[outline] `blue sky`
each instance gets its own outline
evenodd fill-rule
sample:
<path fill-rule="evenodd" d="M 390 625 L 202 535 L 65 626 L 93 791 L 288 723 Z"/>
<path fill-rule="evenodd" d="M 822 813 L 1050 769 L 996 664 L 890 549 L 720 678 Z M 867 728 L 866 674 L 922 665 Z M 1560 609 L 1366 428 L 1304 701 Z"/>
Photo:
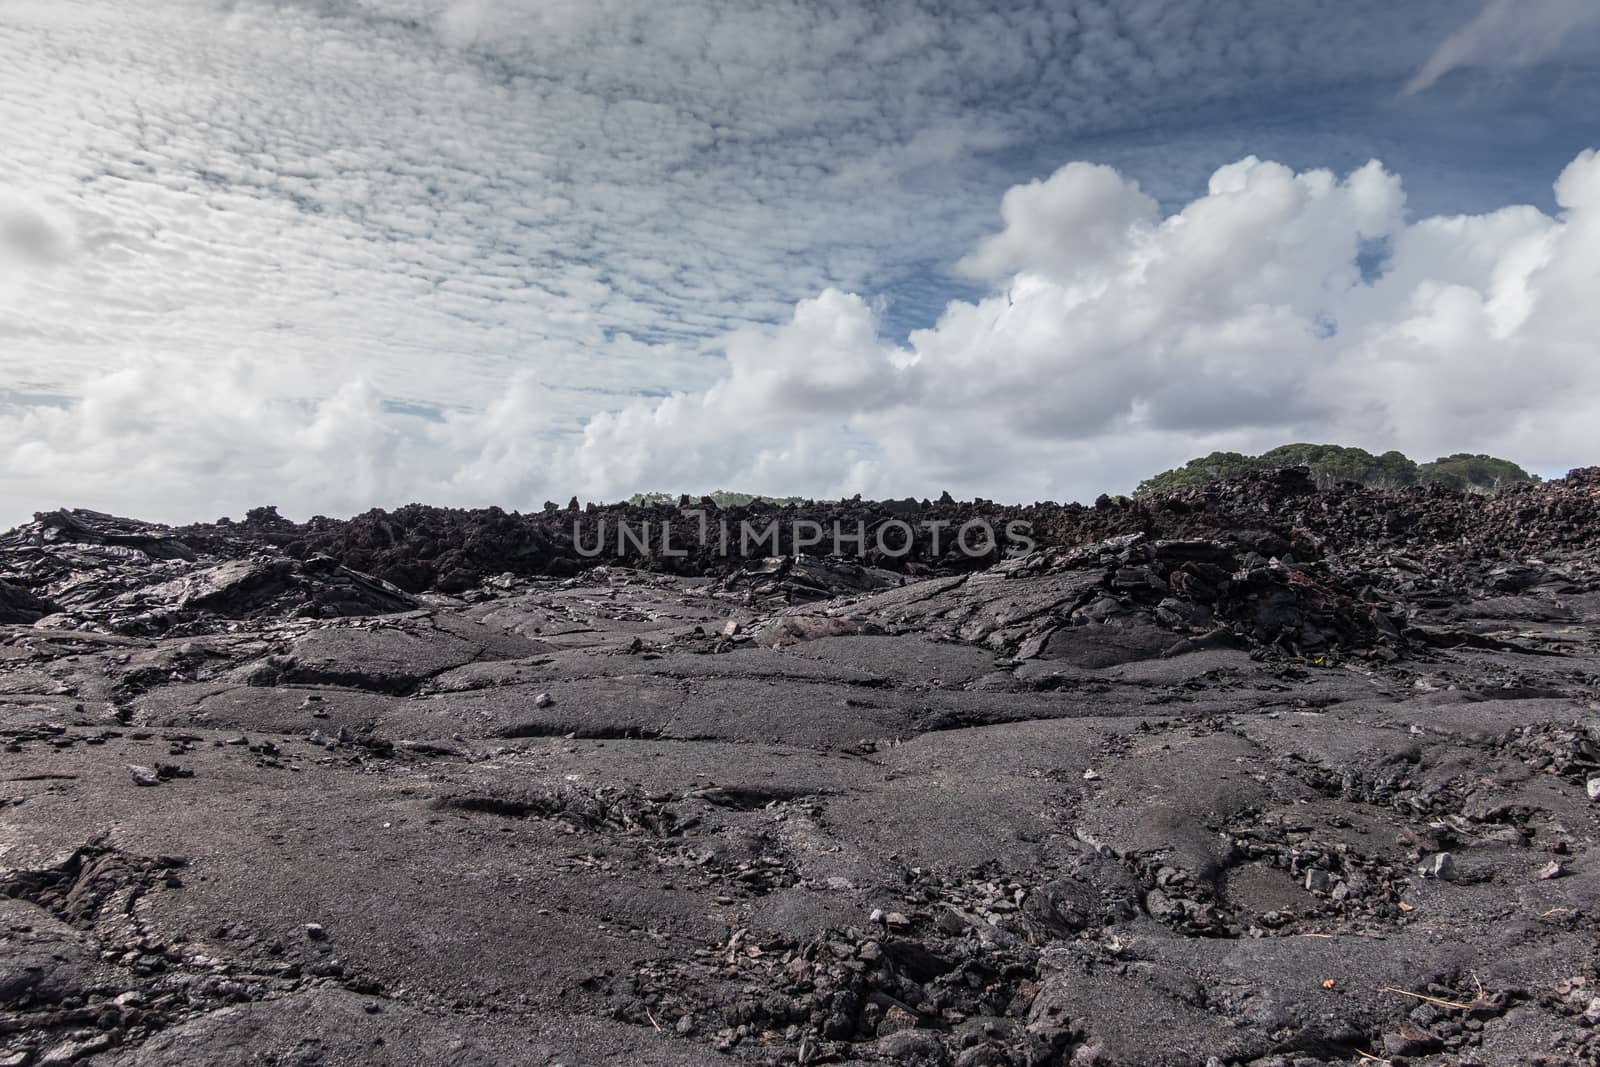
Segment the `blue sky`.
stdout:
<path fill-rule="evenodd" d="M 1090 0 L 1032 5 L 598 0 L 149 0 L 10 0 L 0 11 L 0 494 L 0 524 L 70 503 L 179 520 L 274 502 L 293 515 L 426 501 L 536 508 L 546 496 L 621 496 L 636 489 L 934 493 L 941 489 L 1015 498 L 1092 496 L 1213 447 L 1266 447 L 1296 436 L 1424 452 L 1495 448 L 1547 472 L 1594 457 L 1583 419 L 1561 406 L 1589 390 L 1579 339 L 1591 323 L 1551 302 L 1590 267 L 1528 250 L 1573 245 L 1584 229 L 1553 187 L 1600 138 L 1600 8 L 1588 0 L 1353 2 Z M 1146 261 L 1211 255 L 1167 234 L 1162 222 L 1232 197 L 1241 205 L 1214 237 L 1264 257 L 1228 267 L 1262 281 L 1201 304 L 1196 271 L 1146 284 Z M 1527 363 L 1534 351 L 1567 394 L 1488 417 L 1458 383 Z M 1308 179 L 1285 186 L 1274 169 L 1221 194 L 1212 175 L 1247 157 L 1341 182 L 1375 158 L 1401 188 L 1379 208 Z M 1381 298 L 1366 298 L 1344 268 L 1372 237 L 1418 250 Z M 1106 165 L 1152 204 L 1077 178 L 1008 198 L 1078 162 Z M 1086 259 L 1077 250 L 1097 221 L 1075 198 L 1104 196 L 1129 212 Z M 1027 321 L 991 313 L 991 302 L 1037 281 Z M 1340 325 L 1334 344 L 1303 341 L 1300 317 Z M 1294 238 L 1251 244 L 1251 221 L 1269 218 Z M 1446 386 L 1412 419 L 1398 391 Z M 1001 237 L 1015 247 L 983 272 L 976 250 Z M 1487 219 L 1435 241 L 1444 216 Z M 1305 193 L 1295 213 L 1273 216 L 1287 190 Z M 1136 337 L 1105 324 L 1139 319 Z"/>

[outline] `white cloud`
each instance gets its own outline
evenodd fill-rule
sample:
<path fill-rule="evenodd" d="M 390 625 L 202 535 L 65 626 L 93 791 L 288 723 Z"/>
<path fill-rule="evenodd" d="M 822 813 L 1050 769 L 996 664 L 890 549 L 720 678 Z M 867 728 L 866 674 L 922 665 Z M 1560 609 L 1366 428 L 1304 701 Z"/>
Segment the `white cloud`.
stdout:
<path fill-rule="evenodd" d="M 315 396 L 322 381 L 359 373 L 389 397 L 483 407 L 508 373 L 530 367 L 553 389 L 666 390 L 704 383 L 706 341 L 745 324 L 778 321 L 797 300 L 828 287 L 868 292 L 918 282 L 968 249 L 1005 178 L 1000 153 L 1108 130 L 1247 93 L 1264 78 L 1317 87 L 1335 78 L 1401 76 L 1438 17 L 1379 27 L 1360 17 L 1316 21 L 1264 0 L 1221 14 L 1092 0 L 1074 5 L 756 4 L 701 0 L 666 5 L 639 0 L 364 0 L 360 3 L 164 0 L 138 5 L 11 0 L 0 11 L 0 186 L 45 191 L 79 224 L 84 255 L 0 305 L 0 344 L 29 366 L 28 379 L 70 395 L 137 346 L 201 364 L 227 356 L 304 363 Z M 653 342 L 651 364 L 577 357 L 622 334 Z M 19 378 L 0 367 L 0 389 Z"/>
<path fill-rule="evenodd" d="M 0 262 L 13 269 L 48 266 L 65 258 L 74 242 L 71 222 L 39 205 L 26 202 L 17 197 L 7 197 L 0 201 Z"/>
<path fill-rule="evenodd" d="M 759 348 L 737 348 L 729 377 L 701 395 L 638 406 L 590 424 L 579 457 L 597 492 L 661 485 L 755 484 L 784 456 L 788 488 L 925 492 L 944 483 L 968 493 L 1087 496 L 1211 447 L 1262 447 L 1296 438 L 1401 448 L 1426 458 L 1463 448 L 1498 450 L 1541 468 L 1582 460 L 1600 443 L 1587 414 L 1600 397 L 1600 368 L 1591 354 L 1600 314 L 1591 296 L 1600 277 L 1600 161 L 1591 150 L 1567 167 L 1556 186 L 1560 217 L 1514 206 L 1487 216 L 1406 221 L 1400 181 L 1374 162 L 1344 177 L 1249 159 L 1218 169 L 1205 195 L 1161 219 L 1132 183 L 1102 168 L 1069 165 L 1047 181 L 1013 189 L 1003 201 L 1004 230 L 982 243 L 972 262 L 1013 267 L 1005 291 L 973 303 L 953 302 L 935 328 L 914 333 L 906 347 L 870 341 L 865 302 L 833 291 L 805 305 Z M 1390 250 L 1380 276 L 1364 278 L 1357 257 L 1378 241 Z M 827 379 L 854 368 L 834 393 L 797 387 L 818 367 Z"/>
<path fill-rule="evenodd" d="M 1276 99 L 1351 100 L 1356 85 L 1386 98 L 1461 17 L 1453 0 L 1362 0 L 1314 11 L 1277 0 L 1241 0 L 1225 9 L 1117 0 L 1002 5 L 914 0 L 753 5 L 717 0 L 155 0 L 139 5 L 10 0 L 0 7 L 0 445 L 0 524 L 52 503 L 80 503 L 175 519 L 274 501 L 301 515 L 416 499 L 514 505 L 643 487 L 980 492 L 1069 495 L 1121 481 L 1201 446 L 1331 426 L 1387 434 L 1386 406 L 1340 407 L 1337 388 L 1308 388 L 1398 351 L 1421 376 L 1440 337 L 1557 335 L 1550 256 L 1583 208 L 1558 221 L 1528 209 L 1402 225 L 1397 182 L 1375 167 L 1342 181 L 1248 160 L 1217 172 L 1213 189 L 1174 215 L 1200 175 L 1255 146 Z M 1307 131 L 1294 158 L 1365 159 L 1361 112 L 1333 141 Z M 1142 192 L 1122 173 L 1086 162 L 1000 193 L 1056 161 L 1136 147 Z M 1386 236 L 1394 252 L 1382 285 L 1357 286 L 1356 249 Z M 994 292 L 948 306 L 937 328 L 904 342 L 908 322 L 929 323 L 961 286 L 956 263 Z M 1242 115 L 1220 140 L 1207 122 Z"/>
<path fill-rule="evenodd" d="M 983 241 L 973 255 L 961 261 L 962 270 L 987 281 L 1026 269 L 1061 280 L 1094 273 L 1105 258 L 1127 244 L 1136 230 L 1146 230 L 1156 221 L 1157 203 L 1108 166 L 1072 162 L 1047 179 L 1011 188 L 1001 200 L 1001 213 L 1007 225 L 1004 231 Z"/>
<path fill-rule="evenodd" d="M 1526 67 L 1570 45 L 1573 31 L 1600 25 L 1600 6 L 1592 0 L 1487 0 L 1474 18 L 1447 37 L 1409 81 L 1405 91 L 1412 94 L 1426 90 L 1451 71 L 1469 66 Z"/>
<path fill-rule="evenodd" d="M 51 272 L 70 258 L 75 251 L 79 240 L 74 222 L 67 214 L 36 198 L 0 187 L 0 307 L 22 294 L 28 278 Z"/>
<path fill-rule="evenodd" d="M 832 289 L 799 303 L 779 326 L 742 328 L 724 338 L 724 374 L 705 388 L 595 412 L 581 426 L 561 413 L 556 393 L 526 371 L 512 376 L 485 410 L 445 409 L 432 419 L 387 413 L 379 390 L 351 375 L 318 398 L 301 394 L 302 370 L 224 359 L 196 375 L 174 360 L 143 359 L 94 381 L 75 405 L 0 411 L 0 478 L 35 500 L 71 486 L 72 502 L 177 519 L 277 502 L 292 514 L 339 513 L 406 501 L 536 507 L 547 496 L 616 498 L 639 489 L 702 491 L 728 485 L 769 492 L 932 494 L 943 488 L 1004 499 L 1085 498 L 1212 448 L 1259 449 L 1299 438 L 1399 448 L 1423 459 L 1465 448 L 1497 452 L 1544 470 L 1591 459 L 1600 440 L 1591 417 L 1600 392 L 1593 342 L 1600 329 L 1600 156 L 1591 150 L 1574 159 L 1556 182 L 1558 216 L 1515 205 L 1487 215 L 1406 220 L 1401 182 L 1375 162 L 1342 177 L 1249 158 L 1217 170 L 1205 194 L 1163 218 L 1118 174 L 1072 165 L 1003 199 L 1003 229 L 979 248 L 1015 269 L 988 298 L 950 303 L 937 325 L 898 345 L 881 337 L 875 312 L 864 298 Z M 1389 250 L 1380 272 L 1363 276 L 1356 257 L 1377 242 Z M 1072 219 L 1095 219 L 1089 242 L 1072 243 Z"/>

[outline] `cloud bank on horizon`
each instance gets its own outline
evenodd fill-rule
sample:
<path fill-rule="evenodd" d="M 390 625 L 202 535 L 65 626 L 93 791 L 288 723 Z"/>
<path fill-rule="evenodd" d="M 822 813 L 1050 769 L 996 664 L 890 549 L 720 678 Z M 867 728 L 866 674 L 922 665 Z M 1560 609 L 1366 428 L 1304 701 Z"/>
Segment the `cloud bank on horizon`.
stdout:
<path fill-rule="evenodd" d="M 1227 26 L 1156 0 L 1010 8 L 776 5 L 755 12 L 707 0 L 665 11 L 630 0 L 593 3 L 381 0 L 293 4 L 167 0 L 144 9 L 15 0 L 0 16 L 0 524 L 64 503 L 171 520 L 213 517 L 269 502 L 298 517 L 409 502 L 537 508 L 546 497 L 616 498 L 640 490 L 896 495 L 953 492 L 1007 499 L 1085 499 L 1212 448 L 1257 450 L 1298 438 L 1401 449 L 1424 459 L 1470 446 L 1549 471 L 1596 457 L 1592 412 L 1600 393 L 1600 163 L 1578 124 L 1530 119 L 1555 76 L 1575 114 L 1600 99 L 1600 74 L 1573 61 L 1600 40 L 1589 5 L 1537 0 L 1498 52 L 1483 43 L 1506 18 L 1497 0 L 1463 23 L 1459 4 L 1426 0 L 1389 25 L 1377 2 L 1320 24 L 1319 5 L 1240 3 Z"/>

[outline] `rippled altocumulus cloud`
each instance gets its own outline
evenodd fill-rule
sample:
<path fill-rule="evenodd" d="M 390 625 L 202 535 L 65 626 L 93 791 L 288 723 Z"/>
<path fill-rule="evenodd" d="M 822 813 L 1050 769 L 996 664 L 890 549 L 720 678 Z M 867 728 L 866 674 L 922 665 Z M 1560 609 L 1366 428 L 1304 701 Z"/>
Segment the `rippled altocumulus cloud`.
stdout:
<path fill-rule="evenodd" d="M 724 482 L 782 491 L 863 486 L 1041 494 L 1101 488 L 1222 436 L 1268 430 L 1234 421 L 1254 403 L 1290 427 L 1332 409 L 1293 381 L 1298 364 L 1265 355 L 1297 329 L 1301 297 L 1225 319 L 1200 315 L 1161 352 L 1127 352 L 1108 296 L 1066 316 L 1048 310 L 1074 269 L 1107 270 L 1134 253 L 1128 234 L 1155 233 L 1237 143 L 1284 143 L 1299 157 L 1348 160 L 1363 141 L 1350 126 L 1286 135 L 1274 102 L 1392 99 L 1464 22 L 1455 0 L 1421 0 L 1400 18 L 1376 0 L 1330 7 L 1262 0 L 1204 12 L 1187 3 L 1087 1 L 1071 5 L 556 2 L 96 2 L 11 0 L 0 24 L 0 523 L 53 503 L 97 504 L 164 518 L 205 515 L 270 500 L 302 515 L 416 498 L 535 506 L 543 496 Z M 1330 200 L 1300 243 L 1259 240 L 1252 253 L 1274 270 L 1339 281 L 1326 263 L 1346 252 Z M 1191 299 L 1181 275 L 1202 250 L 1170 246 L 1166 278 L 1138 299 Z M 1154 431 L 1129 435 L 1127 380 L 1160 372 L 1173 388 L 1134 390 Z M 1188 359 L 1237 391 L 1188 396 L 1170 369 Z M 1130 160 L 1120 172 L 1058 166 L 1084 156 Z M 1069 440 L 1072 447 L 1030 459 L 1026 448 Z M 1402 232 L 1388 216 L 1370 224 L 1395 243 Z M 1265 193 L 1243 211 L 1288 210 Z M 1224 133 L 1202 133 L 1219 113 L 1235 116 Z"/>

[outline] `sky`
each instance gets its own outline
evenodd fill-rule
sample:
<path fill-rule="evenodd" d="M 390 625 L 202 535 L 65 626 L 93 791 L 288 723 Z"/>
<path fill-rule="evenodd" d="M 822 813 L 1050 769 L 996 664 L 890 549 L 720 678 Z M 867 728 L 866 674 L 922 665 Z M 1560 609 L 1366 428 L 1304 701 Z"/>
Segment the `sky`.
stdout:
<path fill-rule="evenodd" d="M 1462 450 L 1504 455 L 1548 477 L 1600 460 L 1600 119 L 1600 5 L 1590 0 L 1231 0 L 1058 0 L 1042 3 L 558 0 L 0 0 L 0 528 L 62 505 L 168 521 L 206 520 L 270 503 L 296 519 L 419 503 L 537 509 L 547 499 L 617 500 L 636 491 L 978 496 L 1005 501 L 1090 499 L 1217 448 L 1255 452 L 1301 439 L 1404 451 L 1422 461 Z"/>

